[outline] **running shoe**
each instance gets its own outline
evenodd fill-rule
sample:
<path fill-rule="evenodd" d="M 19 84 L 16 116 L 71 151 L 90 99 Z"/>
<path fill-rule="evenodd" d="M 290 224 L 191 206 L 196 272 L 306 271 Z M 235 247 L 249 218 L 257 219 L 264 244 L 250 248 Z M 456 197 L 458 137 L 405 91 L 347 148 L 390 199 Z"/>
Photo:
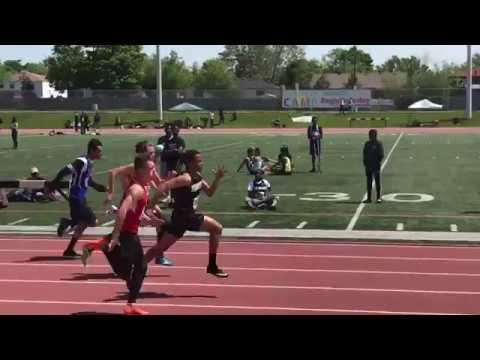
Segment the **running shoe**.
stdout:
<path fill-rule="evenodd" d="M 125 315 L 149 315 L 149 312 L 146 311 L 138 307 L 131 305 L 127 305 L 124 309 L 123 311 Z"/>
<path fill-rule="evenodd" d="M 169 259 L 168 258 L 163 256 L 160 256 L 155 258 L 155 264 L 165 266 L 173 266 L 174 264 L 174 262 Z"/>
<path fill-rule="evenodd" d="M 70 258 L 77 258 L 81 257 L 81 255 L 77 253 L 73 250 L 69 250 L 71 251 L 64 251 L 63 256 L 63 257 Z"/>
<path fill-rule="evenodd" d="M 226 278 L 230 275 L 228 273 L 221 269 L 216 266 L 208 266 L 207 269 L 207 273 L 208 273 L 220 278 Z"/>

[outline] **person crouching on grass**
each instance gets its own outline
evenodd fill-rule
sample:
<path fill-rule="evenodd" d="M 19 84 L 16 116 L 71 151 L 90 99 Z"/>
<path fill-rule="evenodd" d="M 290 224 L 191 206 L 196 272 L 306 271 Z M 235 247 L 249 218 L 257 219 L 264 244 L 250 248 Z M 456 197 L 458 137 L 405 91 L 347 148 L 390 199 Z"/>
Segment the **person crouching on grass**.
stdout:
<path fill-rule="evenodd" d="M 248 195 L 245 200 L 248 206 L 252 209 L 261 209 L 276 210 L 276 206 L 278 201 L 278 197 L 273 195 L 271 191 L 271 186 L 267 179 L 263 179 L 264 171 L 258 168 L 255 175 L 255 179 L 251 181 L 248 185 Z"/>

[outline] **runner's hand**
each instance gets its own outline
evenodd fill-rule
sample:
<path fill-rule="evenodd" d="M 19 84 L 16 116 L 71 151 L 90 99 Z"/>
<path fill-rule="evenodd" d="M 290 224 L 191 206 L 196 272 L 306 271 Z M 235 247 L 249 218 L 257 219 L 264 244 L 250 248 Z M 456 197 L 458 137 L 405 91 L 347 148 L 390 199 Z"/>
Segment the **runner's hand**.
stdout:
<path fill-rule="evenodd" d="M 113 251 L 116 246 L 120 246 L 119 237 L 118 235 L 112 235 L 112 238 L 109 244 L 109 252 Z"/>
<path fill-rule="evenodd" d="M 112 203 L 113 195 L 112 193 L 107 193 L 106 197 L 103 203 L 104 206 L 107 206 Z"/>
<path fill-rule="evenodd" d="M 220 179 L 223 178 L 226 172 L 224 166 L 222 165 L 223 166 L 218 166 L 216 170 L 212 170 L 213 173 L 215 173 L 216 178 Z"/>

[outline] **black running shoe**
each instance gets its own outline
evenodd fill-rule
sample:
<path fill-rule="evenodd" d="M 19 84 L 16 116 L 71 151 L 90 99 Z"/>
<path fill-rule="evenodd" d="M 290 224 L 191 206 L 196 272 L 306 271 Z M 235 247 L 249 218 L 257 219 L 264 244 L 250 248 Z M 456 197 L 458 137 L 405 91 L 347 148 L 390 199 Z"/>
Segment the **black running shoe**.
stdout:
<path fill-rule="evenodd" d="M 367 203 L 371 203 L 372 202 L 371 199 L 367 199 L 362 202 L 366 204 Z"/>
<path fill-rule="evenodd" d="M 64 251 L 63 256 L 63 257 L 72 258 L 77 258 L 81 257 L 81 255 L 77 253 L 73 250 L 69 250 L 71 251 Z"/>
<path fill-rule="evenodd" d="M 69 227 L 70 223 L 69 219 L 63 218 L 62 219 L 61 217 L 60 222 L 57 228 L 57 235 L 58 237 L 62 237 L 64 234 L 67 228 Z"/>
<path fill-rule="evenodd" d="M 220 278 L 226 278 L 230 275 L 229 274 L 216 266 L 208 266 L 207 269 L 207 273 L 208 273 Z"/>

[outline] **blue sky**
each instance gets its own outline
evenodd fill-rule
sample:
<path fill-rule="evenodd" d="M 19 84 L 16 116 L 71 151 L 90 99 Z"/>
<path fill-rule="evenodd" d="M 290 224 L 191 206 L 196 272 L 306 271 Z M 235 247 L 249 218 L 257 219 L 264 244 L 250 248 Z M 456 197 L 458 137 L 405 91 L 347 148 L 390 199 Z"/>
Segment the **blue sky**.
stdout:
<path fill-rule="evenodd" d="M 442 64 L 443 61 L 459 63 L 464 62 L 466 58 L 466 47 L 463 45 L 358 45 L 359 48 L 370 53 L 373 59 L 375 64 L 380 64 L 393 55 L 397 55 L 403 57 L 414 55 L 426 61 L 431 65 L 436 64 Z M 15 59 L 20 59 L 26 62 L 30 61 L 35 62 L 42 60 L 51 54 L 52 45 L 0 45 L 0 61 Z M 200 64 L 207 59 L 217 56 L 219 52 L 223 50 L 223 45 L 164 45 L 161 49 L 163 56 L 174 50 L 190 65 L 197 61 Z M 306 45 L 306 52 L 307 58 L 320 58 L 333 48 L 338 47 L 343 47 L 347 48 L 352 45 Z M 151 45 L 145 45 L 144 48 L 146 53 L 151 53 L 155 52 L 155 46 Z M 472 45 L 472 53 L 476 52 L 480 53 L 480 45 Z"/>

